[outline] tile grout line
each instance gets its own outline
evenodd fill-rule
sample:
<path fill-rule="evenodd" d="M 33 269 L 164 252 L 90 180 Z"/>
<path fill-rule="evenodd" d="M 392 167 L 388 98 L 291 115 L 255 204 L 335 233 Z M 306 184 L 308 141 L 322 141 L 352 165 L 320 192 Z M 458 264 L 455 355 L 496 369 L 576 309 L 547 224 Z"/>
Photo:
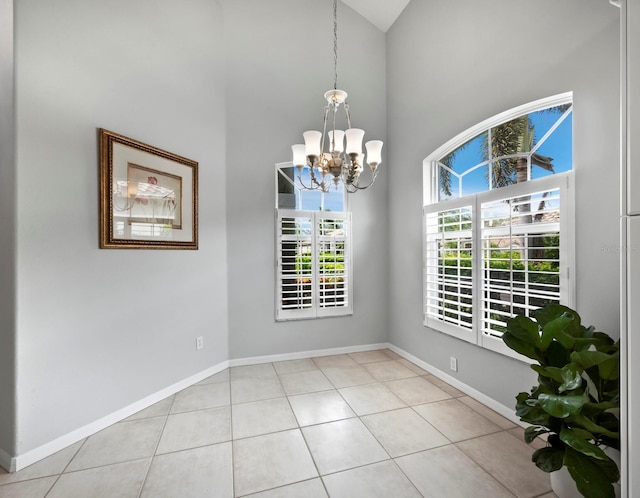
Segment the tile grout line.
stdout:
<path fill-rule="evenodd" d="M 302 427 L 296 415 L 290 400 L 290 396 L 286 394 L 286 398 L 290 408 L 298 424 L 298 429 L 305 443 L 305 445 L 313 463 L 321 483 L 327 495 L 330 496 L 329 491 L 323 478 L 323 475 L 321 474 L 316 461 L 310 448 Z M 317 368 L 333 387 L 333 389 L 321 391 L 318 392 L 329 392 L 333 391 L 337 393 L 340 397 L 352 411 L 356 417 L 349 417 L 339 420 L 346 420 L 356 418 L 364 425 L 355 411 L 342 396 L 338 389 L 335 385 L 326 375 L 322 368 L 314 362 Z M 322 422 L 317 424 L 313 424 L 304 427 L 314 427 L 312 426 L 322 425 Z M 311 394 L 315 394 L 313 392 L 311 393 L 301 393 L 297 395 Z M 383 449 L 388 455 L 388 454 L 384 448 Z M 329 421 L 324 423 L 330 423 Z M 276 489 L 275 487 L 271 489 Z M 364 427 L 368 430 L 368 428 Z M 335 421 L 330 422 L 336 422 Z"/>
<path fill-rule="evenodd" d="M 386 449 L 370 430 L 366 424 L 362 420 L 360 415 L 355 411 L 354 407 L 350 405 L 339 390 L 337 387 L 335 390 L 340 397 L 352 411 L 355 415 L 355 417 L 348 417 L 351 418 L 357 418 L 362 425 L 365 429 L 373 438 L 380 446 L 387 455 L 392 462 L 397 466 L 394 460 Z M 348 470 L 352 470 L 354 468 L 359 468 L 364 467 L 368 465 L 372 465 L 379 462 L 375 462 L 369 464 L 351 468 L 351 469 L 347 469 L 333 473 L 325 474 L 328 475 L 334 474 L 340 472 L 344 472 Z M 325 484 L 323 476 L 320 476 L 328 496 L 330 496 Z M 401 471 L 414 488 L 416 487 L 411 480 Z M 383 385 L 381 382 L 376 380 L 376 383 Z M 370 372 L 368 373 L 373 377 Z M 370 385 L 369 383 L 364 385 Z M 422 495 L 418 491 L 418 494 Z M 363 368 L 362 365 L 358 364 Z M 382 460 L 382 462 L 386 460 Z"/>
<path fill-rule="evenodd" d="M 279 384 L 283 392 L 284 396 L 280 396 L 273 398 L 269 398 L 262 400 L 249 401 L 237 404 L 243 404 L 254 403 L 260 401 L 267 401 L 271 399 L 279 399 L 283 397 L 286 398 L 288 404 L 296 421 L 298 431 L 299 431 L 308 450 L 315 468 L 319 475 L 315 462 L 312 456 L 300 427 L 299 422 L 291 405 L 287 394 L 279 374 L 274 365 L 274 361 L 267 364 L 272 366 Z M 256 493 L 252 492 L 247 495 L 236 495 L 235 490 L 235 454 L 233 451 L 233 442 L 236 441 L 233 437 L 233 418 L 231 418 L 232 432 L 232 487 L 233 497 L 246 496 Z M 306 480 L 286 484 L 285 485 L 258 491 L 256 492 L 260 493 L 274 489 L 305 481 Z M 285 430 L 276 431 L 268 433 L 267 434 L 274 434 L 281 433 L 293 430 L 294 429 L 283 429 Z M 231 371 L 230 374 L 230 399 L 231 407 L 233 406 L 233 402 L 231 394 Z M 260 435 L 250 436 L 238 439 L 239 440 L 249 439 L 253 437 L 259 437 L 266 434 L 261 434 Z"/>
<path fill-rule="evenodd" d="M 395 466 L 399 471 L 407 480 L 416 491 L 418 494 L 424 498 L 424 496 L 418 489 L 416 485 L 403 470 L 398 463 L 397 464 L 396 458 L 392 458 L 392 461 Z M 402 455 L 405 456 L 407 455 Z"/>
<path fill-rule="evenodd" d="M 228 386 L 229 392 L 230 426 L 230 433 L 231 441 L 230 439 L 231 451 L 231 485 L 232 497 L 236 497 L 235 488 L 235 451 L 234 449 L 235 445 L 234 443 L 235 441 L 233 429 L 233 398 L 231 384 L 232 384 L 231 373 L 231 368 L 228 367 L 229 373 Z"/>
<path fill-rule="evenodd" d="M 165 417 L 164 423 L 161 430 L 152 455 L 150 459 L 145 473 L 137 496 L 140 498 L 141 496 L 147 481 L 151 467 L 156 456 L 159 445 L 163 435 L 170 415 L 176 399 L 176 395 L 174 394 L 172 399 L 171 404 Z"/>
<path fill-rule="evenodd" d="M 365 429 L 373 438 L 379 445 L 387 455 L 389 457 L 388 459 L 370 463 L 326 474 L 322 475 L 316 465 L 316 470 L 317 470 L 326 492 L 328 496 L 329 494 L 328 490 L 324 481 L 324 477 L 330 475 L 337 474 L 342 472 L 346 472 L 354 469 L 367 467 L 368 466 L 373 465 L 387 461 L 389 461 L 398 469 L 420 496 L 423 496 L 417 489 L 415 485 L 404 472 L 400 467 L 395 460 L 395 458 L 391 456 L 387 450 L 371 431 L 364 421 L 362 420 L 362 416 L 355 411 L 354 407 L 349 404 L 337 387 L 336 386 L 334 390 L 345 403 L 353 412 L 355 415 L 355 417 L 349 417 L 339 420 L 346 420 L 354 418 L 357 418 L 362 425 Z M 359 366 L 369 373 L 376 381 L 362 385 L 379 384 L 387 389 L 390 393 L 396 395 L 388 387 L 384 385 L 384 382 L 379 380 L 372 375 L 366 368 L 362 367 L 362 363 L 358 363 L 358 367 Z M 402 409 L 411 408 L 413 407 L 409 405 L 400 398 L 399 399 L 404 402 L 406 406 L 390 410 L 386 410 L 382 412 L 375 412 L 378 413 L 384 413 L 401 410 Z M 321 425 L 324 423 L 320 423 L 316 424 L 311 425 Z M 313 458 L 310 448 L 308 448 L 310 453 Z M 450 440 L 443 435 L 448 442 Z M 348 386 L 351 387 L 358 387 L 358 385 L 354 386 Z M 335 386 L 331 380 L 329 381 Z M 368 362 L 371 363 L 377 363 L 375 362 Z M 385 360 L 379 360 L 382 361 L 387 361 Z M 305 440 L 306 443 L 306 437 Z"/>
<path fill-rule="evenodd" d="M 255 492 L 251 492 L 247 494 L 241 495 L 234 495 L 234 498 L 242 498 L 254 496 L 257 494 L 259 494 L 285 488 L 289 486 L 306 482 L 309 482 L 316 479 L 321 479 L 319 476 L 317 477 L 313 477 L 308 479 L 304 479 L 290 483 L 277 486 L 260 491 Z"/>
<path fill-rule="evenodd" d="M 62 476 L 66 470 L 85 444 L 88 439 L 87 436 L 82 442 L 78 449 L 69 460 L 62 470 L 57 476 L 55 480 L 45 494 L 43 498 L 46 498 L 51 492 Z"/>
<path fill-rule="evenodd" d="M 458 447 L 456 443 L 452 441 L 444 434 L 427 420 L 419 413 L 413 407 L 417 405 L 412 405 L 399 398 L 407 405 L 404 407 L 375 413 L 387 413 L 393 411 L 397 411 L 402 409 L 409 408 L 445 438 L 449 443 L 447 444 L 435 447 L 433 448 L 441 447 L 449 445 L 453 445 L 460 451 L 481 467 L 484 472 L 498 483 L 511 494 L 517 498 L 517 495 L 510 490 L 507 486 L 494 476 L 486 469 L 477 462 Z M 362 421 L 362 416 L 356 413 L 357 417 L 367 430 L 389 456 L 391 460 L 407 479 L 410 484 L 417 490 L 416 486 L 410 478 L 406 475 L 402 469 L 397 463 L 395 457 L 391 457 L 386 449 L 370 430 L 364 421 Z M 471 409 L 477 414 L 484 418 L 498 427 L 499 427 L 487 417 L 473 408 L 459 401 L 457 397 L 447 392 L 450 397 L 445 400 L 440 400 L 442 401 L 457 400 L 464 405 Z M 478 438 L 486 435 L 495 434 L 501 432 L 508 432 L 509 429 L 500 428 L 500 430 L 488 434 L 484 434 L 480 436 L 459 441 L 460 442 Z M 397 379 L 393 379 L 385 381 L 379 380 L 376 378 L 377 383 L 378 383 L 384 387 L 390 392 L 395 395 L 385 384 L 385 382 L 389 382 L 393 380 L 404 380 L 404 378 Z M 419 451 L 413 452 L 406 455 L 401 455 L 397 458 L 419 453 L 426 450 L 421 450 Z M 424 377 L 417 372 L 411 371 L 416 374 L 415 377 L 422 378 Z M 352 468 L 357 468 L 364 467 L 368 465 L 372 465 L 379 462 L 374 462 L 374 463 Z M 421 403 L 420 405 L 434 403 L 434 402 Z M 353 470 L 351 469 L 347 469 L 339 472 L 343 472 L 347 470 Z M 397 359 L 396 362 L 402 365 Z M 407 377 L 408 378 L 412 378 L 415 376 Z M 345 398 L 345 402 L 349 405 Z M 418 490 L 418 494 L 422 495 L 421 494 Z M 404 365 L 406 369 L 409 368 Z M 373 415 L 372 413 L 367 415 Z M 371 372 L 369 372 L 372 376 Z M 437 387 L 442 388 L 438 386 Z"/>
<path fill-rule="evenodd" d="M 458 446 L 458 443 L 469 441 L 487 436 L 498 434 L 502 432 L 509 434 L 509 429 L 503 429 L 503 430 L 463 440 L 453 443 L 459 451 L 461 451 L 465 456 L 471 460 L 501 485 L 517 498 L 520 498 L 518 494 L 504 483 L 487 468 L 480 462 L 476 461 L 476 459 L 471 455 L 464 451 L 464 449 Z M 537 496 L 543 496 L 551 491 L 552 490 L 546 491 Z M 516 436 L 510 435 L 514 438 Z"/>
<path fill-rule="evenodd" d="M 289 396 L 286 396 L 287 402 L 293 414 L 298 426 L 297 430 L 298 430 L 301 436 L 316 471 L 317 477 L 312 478 L 314 479 L 318 478 L 320 481 L 328 497 L 329 495 L 328 491 L 320 473 L 317 463 L 312 453 L 301 426 L 300 427 L 300 422 L 297 417 L 289 399 Z"/>
<path fill-rule="evenodd" d="M 476 461 L 473 457 L 469 455 L 461 448 L 454 442 L 454 446 L 479 467 L 488 475 L 498 483 L 511 494 L 516 498 L 519 498 L 516 492 L 511 489 L 496 476 L 495 476 L 486 468 L 479 462 Z M 468 441 L 477 438 L 471 438 L 464 441 Z M 477 437 L 483 437 L 482 435 Z"/>
<path fill-rule="evenodd" d="M 402 469 L 396 461 L 396 457 L 392 457 L 383 445 L 373 433 L 362 419 L 360 415 L 356 414 L 358 418 L 367 430 L 383 449 L 389 456 L 390 460 L 393 464 L 401 473 L 420 496 L 424 496 L 417 488 L 415 484 L 409 477 Z M 390 413 L 388 412 L 403 410 L 409 408 L 415 413 L 423 420 L 431 426 L 447 440 L 451 443 L 449 439 L 437 429 L 434 427 L 427 421 L 418 413 L 413 409 L 413 405 L 408 404 L 401 398 L 394 393 L 381 381 L 378 382 L 384 386 L 387 390 L 398 397 L 406 406 L 382 412 L 376 412 L 379 413 Z M 416 452 L 410 453 L 411 454 L 419 453 L 426 450 L 421 450 Z M 373 465 L 372 463 L 367 465 Z M 406 455 L 400 455 L 403 456 L 408 456 Z"/>

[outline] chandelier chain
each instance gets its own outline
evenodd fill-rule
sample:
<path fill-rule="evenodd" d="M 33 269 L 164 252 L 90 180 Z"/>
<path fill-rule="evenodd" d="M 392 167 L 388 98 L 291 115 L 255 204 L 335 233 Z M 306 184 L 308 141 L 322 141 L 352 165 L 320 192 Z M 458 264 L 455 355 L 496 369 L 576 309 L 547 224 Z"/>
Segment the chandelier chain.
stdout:
<path fill-rule="evenodd" d="M 337 72 L 338 52 L 338 38 L 337 15 L 337 0 L 334 0 L 333 5 L 333 10 L 334 32 L 334 40 L 333 38 L 334 46 L 334 90 L 337 89 L 337 80 L 338 76 Z"/>

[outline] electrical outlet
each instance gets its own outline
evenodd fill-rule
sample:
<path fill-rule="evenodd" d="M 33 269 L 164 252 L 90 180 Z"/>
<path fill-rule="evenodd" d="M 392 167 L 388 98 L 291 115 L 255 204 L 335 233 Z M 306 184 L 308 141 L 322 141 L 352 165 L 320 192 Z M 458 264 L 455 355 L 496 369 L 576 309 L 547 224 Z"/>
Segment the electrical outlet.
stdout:
<path fill-rule="evenodd" d="M 203 349 L 204 345 L 203 342 L 203 338 L 204 337 L 200 336 L 196 338 L 196 349 L 199 350 Z"/>
<path fill-rule="evenodd" d="M 454 357 L 450 357 L 450 369 L 455 372 L 457 372 L 458 368 L 457 363 L 457 359 Z"/>

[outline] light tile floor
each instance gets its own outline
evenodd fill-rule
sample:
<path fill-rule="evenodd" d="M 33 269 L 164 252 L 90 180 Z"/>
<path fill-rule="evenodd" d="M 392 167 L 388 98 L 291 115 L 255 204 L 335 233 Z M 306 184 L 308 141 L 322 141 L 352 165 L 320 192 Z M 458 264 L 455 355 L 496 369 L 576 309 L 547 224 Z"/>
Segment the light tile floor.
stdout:
<path fill-rule="evenodd" d="M 374 351 L 238 367 L 234 367 L 206 379 L 13 475 L 0 470 L 0 498 L 137 498 L 274 497 L 309 498 L 324 497 L 365 498 L 441 497 L 454 498 L 553 498 L 548 477 L 529 461 L 533 449 L 522 441 L 522 429 L 468 396 L 389 350 Z"/>

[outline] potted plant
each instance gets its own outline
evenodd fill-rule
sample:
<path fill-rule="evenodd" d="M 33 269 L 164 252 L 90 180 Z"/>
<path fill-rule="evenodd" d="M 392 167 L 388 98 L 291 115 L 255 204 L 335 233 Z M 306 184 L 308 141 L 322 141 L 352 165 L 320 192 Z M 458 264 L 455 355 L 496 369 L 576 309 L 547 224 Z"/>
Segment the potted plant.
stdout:
<path fill-rule="evenodd" d="M 531 367 L 538 375 L 538 385 L 533 387 L 529 393 L 523 391 L 517 395 L 516 413 L 521 421 L 531 424 L 525 431 L 525 442 L 530 443 L 539 435 L 547 435 L 547 446 L 534 452 L 531 459 L 541 470 L 550 473 L 566 467 L 579 492 L 586 498 L 615 498 L 614 484 L 620 479 L 618 465 L 603 451 L 608 447 L 620 451 L 619 409 L 620 401 L 619 378 L 619 343 L 606 334 L 584 326 L 577 312 L 565 306 L 553 304 L 532 312 L 535 320 L 524 316 L 516 316 L 508 321 L 503 340 L 509 348 L 533 360 Z"/>

